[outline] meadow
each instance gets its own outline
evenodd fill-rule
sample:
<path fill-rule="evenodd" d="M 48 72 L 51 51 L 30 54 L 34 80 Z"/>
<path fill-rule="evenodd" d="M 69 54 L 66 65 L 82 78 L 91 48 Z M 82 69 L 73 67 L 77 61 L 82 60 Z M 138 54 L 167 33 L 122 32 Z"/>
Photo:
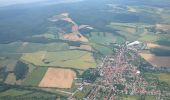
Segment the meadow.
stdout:
<path fill-rule="evenodd" d="M 83 69 L 94 68 L 96 67 L 96 63 L 93 57 L 92 53 L 88 52 L 89 51 L 75 50 L 70 50 L 66 51 L 50 52 L 45 52 L 43 51 L 31 53 L 23 54 L 24 55 L 20 58 L 23 60 L 30 63 L 34 64 L 38 66 L 46 66 L 59 67 L 68 68 Z"/>
<path fill-rule="evenodd" d="M 38 86 L 40 82 L 44 76 L 48 68 L 44 67 L 39 67 L 35 68 L 32 72 L 28 73 L 28 74 L 24 80 L 23 81 L 21 85 L 30 86 Z"/>

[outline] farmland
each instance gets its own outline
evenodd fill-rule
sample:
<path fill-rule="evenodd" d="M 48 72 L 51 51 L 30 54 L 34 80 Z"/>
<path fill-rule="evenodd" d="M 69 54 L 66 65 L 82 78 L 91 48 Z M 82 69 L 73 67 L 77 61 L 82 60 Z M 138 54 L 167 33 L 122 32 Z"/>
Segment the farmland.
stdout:
<path fill-rule="evenodd" d="M 30 53 L 24 54 L 21 58 L 21 59 L 30 63 L 32 63 L 38 66 L 47 66 L 62 67 L 69 68 L 82 69 L 95 68 L 96 64 L 94 59 L 91 53 L 86 51 L 74 50 L 71 50 L 67 51 L 51 52 L 40 52 Z M 65 56 L 66 55 L 68 56 Z"/>
<path fill-rule="evenodd" d="M 52 68 L 48 68 L 48 69 L 45 75 L 41 81 L 39 85 L 39 87 L 46 87 L 61 88 L 71 88 L 72 86 L 73 80 L 76 76 L 76 75 L 72 70 L 68 69 Z"/>
<path fill-rule="evenodd" d="M 170 39 L 170 1 L 166 0 L 150 0 L 148 4 L 148 0 L 57 0 L 40 0 L 39 2 L 28 4 L 22 4 L 3 7 L 0 7 L 0 89 L 0 100 L 51 100 L 67 100 L 68 98 L 74 100 L 81 100 L 85 99 L 90 100 L 141 100 L 169 100 L 170 90 Z"/>
<path fill-rule="evenodd" d="M 40 82 L 45 74 L 48 68 L 44 67 L 38 67 L 40 68 L 35 68 L 33 71 L 28 74 L 22 83 L 22 85 L 29 86 L 38 86 Z"/>
<path fill-rule="evenodd" d="M 153 65 L 159 67 L 161 66 L 165 67 L 169 67 L 170 65 L 169 60 L 170 62 L 170 57 L 162 57 L 156 56 L 152 54 L 148 53 L 140 53 L 140 54 L 142 57 Z"/>
<path fill-rule="evenodd" d="M 153 48 L 159 48 L 163 49 L 170 50 L 170 47 L 157 44 L 151 43 L 147 43 L 147 46 L 152 49 Z"/>

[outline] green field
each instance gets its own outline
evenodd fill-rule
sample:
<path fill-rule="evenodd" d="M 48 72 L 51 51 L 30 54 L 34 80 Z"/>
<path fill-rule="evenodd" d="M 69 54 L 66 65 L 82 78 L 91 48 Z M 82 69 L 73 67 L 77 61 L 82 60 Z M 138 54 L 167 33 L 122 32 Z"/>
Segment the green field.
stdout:
<path fill-rule="evenodd" d="M 166 73 L 162 73 L 158 74 L 153 74 L 157 76 L 160 81 L 163 81 L 169 84 L 170 86 L 170 74 Z"/>
<path fill-rule="evenodd" d="M 144 99 L 139 99 L 142 97 L 138 96 L 127 96 L 129 97 L 124 97 L 123 100 L 142 100 Z M 155 96 L 145 96 L 145 98 L 144 96 L 145 100 L 155 100 L 156 99 Z"/>
<path fill-rule="evenodd" d="M 26 94 L 31 93 L 31 91 L 24 90 L 12 89 L 8 89 L 10 90 L 6 90 L 6 91 L 1 93 L 0 91 L 0 97 L 7 96 L 18 96 Z"/>
<path fill-rule="evenodd" d="M 23 81 L 22 85 L 31 86 L 38 86 L 40 82 L 45 74 L 48 68 L 44 67 L 37 67 L 39 68 L 35 68 L 31 73 L 28 73 L 28 74 L 24 80 L 24 83 Z"/>
<path fill-rule="evenodd" d="M 86 51 L 76 50 L 71 50 L 67 51 L 51 52 L 44 52 L 44 51 L 32 53 L 22 54 L 24 55 L 20 58 L 23 60 L 27 62 L 32 63 L 38 66 L 44 66 L 59 67 L 72 68 L 79 69 L 83 69 L 94 68 L 96 67 L 96 63 L 92 55 L 92 53 Z"/>
<path fill-rule="evenodd" d="M 109 45 L 111 43 L 120 43 L 124 42 L 124 38 L 122 38 L 122 37 L 117 35 L 113 33 L 98 32 L 91 32 L 89 36 L 88 37 L 90 43 L 96 43 L 105 45 Z"/>
<path fill-rule="evenodd" d="M 113 53 L 112 49 L 108 46 L 103 45 L 99 44 L 92 44 L 93 49 L 103 55 L 109 55 Z"/>
<path fill-rule="evenodd" d="M 6 53 L 4 54 L 8 53 L 13 54 L 23 53 L 27 53 L 39 51 L 49 51 L 53 52 L 63 50 L 68 50 L 69 48 L 68 44 L 66 43 L 52 43 L 46 44 L 38 43 L 22 42 L 12 42 L 14 43 L 6 44 L 0 44 L 0 52 L 2 53 Z"/>
<path fill-rule="evenodd" d="M 29 90 L 17 89 L 8 89 L 8 90 L 1 92 L 0 93 L 0 100 L 56 100 L 57 97 L 60 97 L 61 100 L 66 100 L 66 97 L 62 96 L 58 94 L 54 94 L 38 91 L 34 91 L 34 89 Z"/>
<path fill-rule="evenodd" d="M 140 40 L 146 42 L 157 42 L 155 41 L 159 40 L 159 35 L 153 34 L 142 34 L 139 39 Z"/>

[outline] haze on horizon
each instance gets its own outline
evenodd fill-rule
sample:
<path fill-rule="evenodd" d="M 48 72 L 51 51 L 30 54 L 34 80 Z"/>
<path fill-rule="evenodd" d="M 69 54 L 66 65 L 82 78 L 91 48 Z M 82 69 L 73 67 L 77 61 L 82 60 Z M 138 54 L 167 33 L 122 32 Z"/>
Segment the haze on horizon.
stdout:
<path fill-rule="evenodd" d="M 0 0 L 0 7 L 8 6 L 17 4 L 21 4 L 32 3 L 37 2 L 46 1 L 48 0 Z"/>
<path fill-rule="evenodd" d="M 11 5 L 22 4 L 36 3 L 42 3 L 46 5 L 57 4 L 62 3 L 66 3 L 73 2 L 84 1 L 82 0 L 0 0 L 0 7 L 11 6 Z"/>

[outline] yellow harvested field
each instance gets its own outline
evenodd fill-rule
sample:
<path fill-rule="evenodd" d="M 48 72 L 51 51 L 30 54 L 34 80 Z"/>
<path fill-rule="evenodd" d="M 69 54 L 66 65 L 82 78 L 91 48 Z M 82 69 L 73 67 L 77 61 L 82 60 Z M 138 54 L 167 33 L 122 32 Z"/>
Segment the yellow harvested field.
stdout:
<path fill-rule="evenodd" d="M 127 32 L 131 33 L 135 33 L 136 31 L 136 29 L 132 27 L 129 27 L 125 28 Z"/>
<path fill-rule="evenodd" d="M 20 58 L 26 61 L 30 62 L 34 61 L 32 62 L 36 62 L 37 63 L 33 63 L 37 65 L 42 62 L 42 61 L 45 57 L 46 53 L 45 51 L 40 51 L 38 52 L 33 53 L 29 53 L 23 54 L 24 55 Z"/>
<path fill-rule="evenodd" d="M 147 46 L 150 48 L 158 48 L 170 50 L 170 47 L 160 45 L 152 43 L 147 43 Z"/>
<path fill-rule="evenodd" d="M 88 42 L 88 39 L 79 33 L 68 33 L 70 34 L 65 34 L 64 37 L 64 39 L 68 40 L 77 41 Z"/>
<path fill-rule="evenodd" d="M 73 71 L 69 69 L 53 68 L 48 68 L 48 69 L 45 75 L 41 81 L 39 85 L 39 87 L 46 87 L 61 88 L 71 88 L 73 81 L 73 80 L 76 76 L 76 73 Z"/>
<path fill-rule="evenodd" d="M 148 53 L 140 53 L 140 54 L 143 58 L 149 62 L 154 66 L 161 67 L 161 66 L 168 67 L 169 66 L 170 68 L 170 62 L 169 64 L 170 58 L 170 57 L 164 57 L 156 56 L 152 54 Z"/>
<path fill-rule="evenodd" d="M 14 73 L 9 73 L 5 81 L 5 83 L 13 85 L 16 84 L 21 84 L 22 80 L 16 80 L 16 77 Z"/>

